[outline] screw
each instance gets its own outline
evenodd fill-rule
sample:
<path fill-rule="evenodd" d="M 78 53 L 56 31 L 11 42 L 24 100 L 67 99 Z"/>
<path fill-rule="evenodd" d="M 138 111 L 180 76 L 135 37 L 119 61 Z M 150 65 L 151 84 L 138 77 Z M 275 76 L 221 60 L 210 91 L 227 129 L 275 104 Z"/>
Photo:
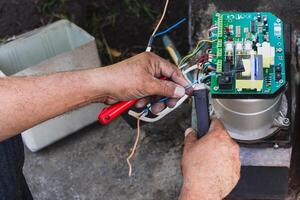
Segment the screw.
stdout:
<path fill-rule="evenodd" d="M 283 123 L 286 127 L 287 126 L 290 124 L 290 120 L 288 118 L 284 118 Z"/>

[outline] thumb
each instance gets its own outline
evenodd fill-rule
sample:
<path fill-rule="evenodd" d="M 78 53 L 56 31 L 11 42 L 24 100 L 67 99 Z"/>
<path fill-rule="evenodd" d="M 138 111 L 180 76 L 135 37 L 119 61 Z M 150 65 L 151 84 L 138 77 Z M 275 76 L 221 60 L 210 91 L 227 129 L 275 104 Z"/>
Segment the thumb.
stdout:
<path fill-rule="evenodd" d="M 225 130 L 225 129 L 221 121 L 220 120 L 215 118 L 216 119 L 212 119 L 211 122 L 210 127 L 208 131 L 209 132 L 213 132 L 218 131 Z"/>
<path fill-rule="evenodd" d="M 191 128 L 188 128 L 185 132 L 184 150 L 184 152 L 188 151 L 193 145 L 197 140 L 197 135 L 195 130 Z"/>
<path fill-rule="evenodd" d="M 175 98 L 179 98 L 185 95 L 185 91 L 184 87 L 181 86 L 171 81 L 165 80 L 155 79 L 154 84 L 152 89 L 153 93 L 152 95 L 156 95 L 168 97 Z"/>

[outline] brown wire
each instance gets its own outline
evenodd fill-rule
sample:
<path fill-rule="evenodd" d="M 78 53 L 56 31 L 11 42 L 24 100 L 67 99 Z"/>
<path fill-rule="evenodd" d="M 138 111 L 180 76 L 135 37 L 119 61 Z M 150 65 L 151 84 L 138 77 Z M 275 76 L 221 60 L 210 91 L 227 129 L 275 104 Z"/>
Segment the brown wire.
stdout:
<path fill-rule="evenodd" d="M 131 147 L 131 152 L 129 156 L 127 158 L 127 162 L 129 169 L 128 176 L 130 177 L 132 174 L 132 165 L 130 161 L 130 160 L 133 156 L 136 150 L 140 136 L 140 119 L 138 116 L 137 121 L 137 132 L 135 142 L 132 148 Z"/>

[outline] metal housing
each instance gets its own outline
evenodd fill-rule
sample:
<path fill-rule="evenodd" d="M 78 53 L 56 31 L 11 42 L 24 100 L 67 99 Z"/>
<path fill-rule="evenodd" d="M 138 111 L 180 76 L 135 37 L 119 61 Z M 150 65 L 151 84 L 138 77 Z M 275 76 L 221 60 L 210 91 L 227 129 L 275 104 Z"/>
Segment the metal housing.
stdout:
<path fill-rule="evenodd" d="M 273 134 L 279 127 L 289 123 L 288 119 L 285 118 L 287 111 L 287 105 L 286 98 L 282 93 L 276 97 L 272 99 L 211 99 L 212 103 L 212 108 L 214 115 L 221 120 L 228 131 L 232 138 L 242 141 L 254 141 L 265 138 Z"/>

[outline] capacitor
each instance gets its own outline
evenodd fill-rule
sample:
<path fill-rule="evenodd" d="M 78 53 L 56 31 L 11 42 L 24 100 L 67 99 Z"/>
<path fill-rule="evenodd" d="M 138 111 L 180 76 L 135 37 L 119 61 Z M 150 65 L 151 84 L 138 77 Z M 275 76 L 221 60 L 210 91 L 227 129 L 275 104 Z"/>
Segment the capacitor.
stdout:
<path fill-rule="evenodd" d="M 225 29 L 226 34 L 229 36 L 230 36 L 230 30 L 227 26 Z"/>
<path fill-rule="evenodd" d="M 262 15 L 258 14 L 257 19 L 258 22 L 262 21 L 261 20 L 261 16 Z"/>
<path fill-rule="evenodd" d="M 269 29 L 269 25 L 267 24 L 265 24 L 265 30 L 267 33 Z"/>
<path fill-rule="evenodd" d="M 266 26 L 267 22 L 267 16 L 264 16 L 263 18 L 263 22 Z"/>

